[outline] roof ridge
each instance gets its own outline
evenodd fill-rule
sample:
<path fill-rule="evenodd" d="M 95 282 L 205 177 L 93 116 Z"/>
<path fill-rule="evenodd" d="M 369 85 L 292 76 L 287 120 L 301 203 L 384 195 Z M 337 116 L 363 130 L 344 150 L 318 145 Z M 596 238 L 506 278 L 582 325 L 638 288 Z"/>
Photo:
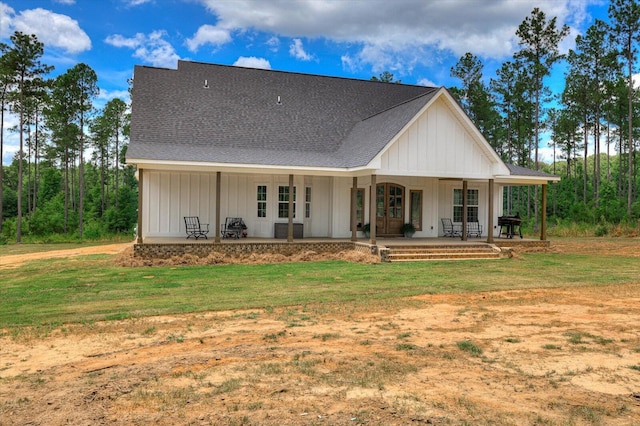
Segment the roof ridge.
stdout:
<path fill-rule="evenodd" d="M 390 82 L 385 82 L 374 80 L 367 80 L 359 78 L 327 75 L 300 72 L 298 71 L 291 71 L 240 66 L 224 64 L 212 63 L 197 61 L 192 61 L 179 59 L 178 62 L 178 70 L 181 63 L 203 65 L 217 67 L 229 68 L 243 70 L 248 70 L 268 72 L 311 77 L 327 78 L 328 79 L 361 82 L 376 84 L 398 85 L 419 88 L 421 87 L 429 89 L 438 89 L 441 87 L 431 86 L 424 86 L 417 84 L 413 84 Z M 162 67 L 157 67 L 141 65 L 150 68 L 157 68 L 162 69 Z"/>
<path fill-rule="evenodd" d="M 420 98 L 431 94 L 435 91 L 439 90 L 442 87 L 432 87 L 422 86 L 428 89 L 433 89 L 409 99 L 387 108 L 383 110 L 369 116 L 361 120 L 361 122 L 368 120 L 374 117 L 396 108 L 400 106 L 414 101 Z"/>

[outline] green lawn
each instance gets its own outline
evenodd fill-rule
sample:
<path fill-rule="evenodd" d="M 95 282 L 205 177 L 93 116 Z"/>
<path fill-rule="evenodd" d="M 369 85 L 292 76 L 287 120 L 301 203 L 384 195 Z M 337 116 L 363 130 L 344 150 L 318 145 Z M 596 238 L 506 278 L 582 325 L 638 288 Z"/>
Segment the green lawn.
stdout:
<path fill-rule="evenodd" d="M 113 266 L 110 255 L 92 256 L 31 262 L 19 268 L 0 270 L 0 328 L 30 325 L 57 325 L 69 322 L 77 323 L 151 315 L 202 311 L 263 308 L 324 302 L 341 302 L 399 298 L 406 296 L 433 293 L 459 293 L 513 289 L 591 286 L 639 282 L 640 263 L 636 257 L 539 253 L 523 255 L 515 259 L 496 261 L 461 261 L 367 265 L 333 261 L 263 265 L 234 265 L 126 268 Z"/>

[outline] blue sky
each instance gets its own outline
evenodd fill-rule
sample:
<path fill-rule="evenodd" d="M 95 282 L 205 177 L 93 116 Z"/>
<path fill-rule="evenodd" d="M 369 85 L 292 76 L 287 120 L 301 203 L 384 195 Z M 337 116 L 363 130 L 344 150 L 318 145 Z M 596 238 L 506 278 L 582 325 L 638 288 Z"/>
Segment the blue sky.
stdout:
<path fill-rule="evenodd" d="M 560 25 L 565 23 L 571 27 L 571 34 L 561 45 L 563 51 L 573 48 L 575 36 L 584 32 L 595 18 L 607 20 L 608 1 L 596 0 L 0 0 L 0 41 L 7 43 L 14 30 L 35 35 L 45 44 L 44 63 L 55 66 L 52 77 L 83 61 L 97 72 L 101 93 L 95 104 L 98 108 L 115 96 L 128 101 L 127 82 L 136 64 L 175 68 L 178 59 L 326 75 L 366 79 L 387 70 L 404 83 L 445 86 L 457 85 L 457 81 L 449 76 L 451 66 L 466 52 L 470 51 L 483 61 L 485 79 L 493 78 L 496 69 L 518 49 L 515 30 L 535 6 L 539 7 L 550 17 L 556 16 Z M 8 165 L 17 150 L 15 135 L 5 133 L 6 143 L 3 163 Z M 558 69 L 550 82 L 555 91 L 561 90 L 562 69 Z M 15 118 L 8 117 L 5 128 L 15 125 Z"/>

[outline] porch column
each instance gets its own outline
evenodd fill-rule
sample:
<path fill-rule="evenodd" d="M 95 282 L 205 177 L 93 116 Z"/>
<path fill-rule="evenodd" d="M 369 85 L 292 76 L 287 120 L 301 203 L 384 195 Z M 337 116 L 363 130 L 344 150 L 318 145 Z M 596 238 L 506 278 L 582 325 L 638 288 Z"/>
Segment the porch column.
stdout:
<path fill-rule="evenodd" d="M 546 221 L 547 199 L 547 184 L 542 184 L 542 193 L 541 198 L 542 196 L 541 211 L 541 221 L 540 236 L 540 240 L 546 241 Z"/>
<path fill-rule="evenodd" d="M 493 225 L 494 209 L 494 179 L 489 179 L 488 184 L 488 209 L 487 232 L 487 243 L 493 243 L 494 241 Z"/>
<path fill-rule="evenodd" d="M 467 219 L 468 201 L 467 197 L 468 187 L 468 182 L 465 180 L 463 180 L 462 197 L 463 195 L 463 204 L 462 225 L 462 229 L 461 233 L 462 235 L 461 239 L 464 241 L 467 241 Z"/>
<path fill-rule="evenodd" d="M 372 173 L 371 177 L 370 200 L 369 224 L 370 222 L 370 244 L 375 245 L 376 243 L 376 190 L 376 175 Z"/>
<path fill-rule="evenodd" d="M 215 218 L 214 222 L 215 232 L 215 242 L 218 243 L 220 242 L 220 215 L 221 183 L 221 173 L 219 170 L 216 174 L 216 186 L 215 201 L 216 205 L 215 210 Z"/>
<path fill-rule="evenodd" d="M 141 167 L 138 171 L 138 196 L 137 229 L 136 244 L 142 244 L 143 240 L 142 235 L 143 222 L 142 224 L 143 216 L 143 170 Z"/>
<path fill-rule="evenodd" d="M 356 215 L 357 199 L 357 177 L 353 177 L 353 181 L 351 195 L 351 215 L 350 219 L 351 227 L 351 241 L 357 241 L 357 219 Z"/>
<path fill-rule="evenodd" d="M 293 204 L 294 206 L 293 199 L 294 175 L 290 173 L 289 178 L 289 183 L 288 206 L 288 231 L 287 242 L 293 242 Z"/>

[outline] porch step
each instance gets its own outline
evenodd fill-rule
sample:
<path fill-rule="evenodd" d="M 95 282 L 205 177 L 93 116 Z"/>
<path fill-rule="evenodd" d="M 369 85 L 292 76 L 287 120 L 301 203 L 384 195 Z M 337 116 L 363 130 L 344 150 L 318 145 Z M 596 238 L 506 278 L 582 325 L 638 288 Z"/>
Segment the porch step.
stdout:
<path fill-rule="evenodd" d="M 479 244 L 428 245 L 391 245 L 387 246 L 388 252 L 388 261 L 393 262 L 421 261 L 434 260 L 493 259 L 498 259 L 505 257 L 499 248 L 488 244 L 477 243 Z"/>

